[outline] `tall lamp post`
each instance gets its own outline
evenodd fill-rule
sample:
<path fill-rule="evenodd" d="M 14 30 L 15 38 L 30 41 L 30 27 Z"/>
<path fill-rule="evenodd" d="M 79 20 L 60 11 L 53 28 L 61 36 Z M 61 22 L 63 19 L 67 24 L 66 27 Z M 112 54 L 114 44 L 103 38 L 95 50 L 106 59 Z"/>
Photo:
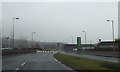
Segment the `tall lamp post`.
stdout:
<path fill-rule="evenodd" d="M 111 21 L 112 23 L 112 31 L 113 43 L 113 52 L 114 50 L 114 21 L 112 20 L 108 20 L 106 21 Z"/>
<path fill-rule="evenodd" d="M 35 34 L 35 32 L 32 32 L 32 39 L 31 48 L 33 48 L 33 34 Z"/>
<path fill-rule="evenodd" d="M 85 33 L 85 49 L 86 47 L 86 31 L 82 31 Z"/>
<path fill-rule="evenodd" d="M 14 49 L 14 23 L 16 22 L 14 22 L 16 19 L 20 19 L 18 18 L 13 18 L 13 47 Z"/>

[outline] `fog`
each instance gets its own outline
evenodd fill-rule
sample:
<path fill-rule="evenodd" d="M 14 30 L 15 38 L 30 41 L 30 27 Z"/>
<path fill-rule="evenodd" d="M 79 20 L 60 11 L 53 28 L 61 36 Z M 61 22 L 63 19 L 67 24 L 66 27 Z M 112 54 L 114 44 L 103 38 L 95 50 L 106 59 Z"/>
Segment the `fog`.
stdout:
<path fill-rule="evenodd" d="M 8 37 L 8 36 L 12 37 L 12 19 L 16 17 L 17 17 L 21 18 L 19 20 L 15 20 L 15 39 L 18 39 L 24 36 L 25 38 L 26 36 L 28 40 L 31 40 L 31 36 L 32 32 L 35 32 L 34 36 L 34 40 L 42 42 L 61 42 L 72 43 L 72 39 L 73 39 L 73 43 L 76 43 L 76 37 L 80 36 L 82 39 L 82 43 L 84 43 L 85 34 L 81 31 L 86 31 L 87 35 L 87 43 L 91 42 L 96 42 L 99 37 L 103 40 L 112 40 L 112 33 L 111 22 L 108 22 L 105 20 L 109 19 L 114 20 L 115 32 L 115 38 L 119 37 L 118 36 L 118 9 L 117 2 L 4 2 L 2 6 L 2 13 L 3 11 L 2 21 L 3 25 L 2 26 L 3 35 L 4 37 Z"/>

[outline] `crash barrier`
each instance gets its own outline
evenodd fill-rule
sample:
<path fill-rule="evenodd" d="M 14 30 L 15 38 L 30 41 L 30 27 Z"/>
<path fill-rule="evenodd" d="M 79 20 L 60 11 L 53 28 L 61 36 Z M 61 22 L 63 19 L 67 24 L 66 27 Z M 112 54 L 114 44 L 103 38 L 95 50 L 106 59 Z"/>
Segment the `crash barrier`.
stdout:
<path fill-rule="evenodd" d="M 2 52 L 2 56 L 11 55 L 17 54 L 30 53 L 36 53 L 37 50 L 29 48 L 24 48 L 18 49 L 14 48 L 16 49 L 3 49 Z"/>

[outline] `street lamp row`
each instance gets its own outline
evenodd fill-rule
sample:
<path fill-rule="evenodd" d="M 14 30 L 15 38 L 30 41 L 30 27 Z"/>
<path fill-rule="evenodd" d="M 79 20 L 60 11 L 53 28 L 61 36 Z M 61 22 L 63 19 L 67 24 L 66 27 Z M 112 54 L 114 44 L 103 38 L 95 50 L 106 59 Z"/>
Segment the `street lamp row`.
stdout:
<path fill-rule="evenodd" d="M 112 30 L 113 42 L 113 47 L 114 45 L 114 25 L 113 20 L 108 20 L 106 21 L 111 21 L 112 23 Z M 14 21 L 20 18 L 13 18 L 13 49 L 14 47 Z M 35 32 L 32 32 L 32 44 L 30 45 L 33 45 L 33 34 L 35 34 Z M 86 44 L 86 31 L 82 31 L 85 33 L 85 46 Z M 72 44 L 73 42 L 73 36 L 72 38 Z"/>
<path fill-rule="evenodd" d="M 14 36 L 14 30 L 15 32 L 14 27 L 15 20 L 20 19 L 18 18 L 13 18 L 13 47 L 12 45 L 13 49 L 15 46 L 14 45 L 15 41 Z M 33 34 L 35 34 L 35 32 L 32 32 L 32 38 L 31 49 L 33 45 Z"/>

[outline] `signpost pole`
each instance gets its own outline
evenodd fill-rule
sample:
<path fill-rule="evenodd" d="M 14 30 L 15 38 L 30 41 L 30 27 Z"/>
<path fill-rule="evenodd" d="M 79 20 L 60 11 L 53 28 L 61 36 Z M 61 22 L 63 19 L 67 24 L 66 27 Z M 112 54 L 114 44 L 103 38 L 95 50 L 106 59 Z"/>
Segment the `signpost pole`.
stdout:
<path fill-rule="evenodd" d="M 81 37 L 77 37 L 77 50 L 80 50 L 81 48 Z"/>

